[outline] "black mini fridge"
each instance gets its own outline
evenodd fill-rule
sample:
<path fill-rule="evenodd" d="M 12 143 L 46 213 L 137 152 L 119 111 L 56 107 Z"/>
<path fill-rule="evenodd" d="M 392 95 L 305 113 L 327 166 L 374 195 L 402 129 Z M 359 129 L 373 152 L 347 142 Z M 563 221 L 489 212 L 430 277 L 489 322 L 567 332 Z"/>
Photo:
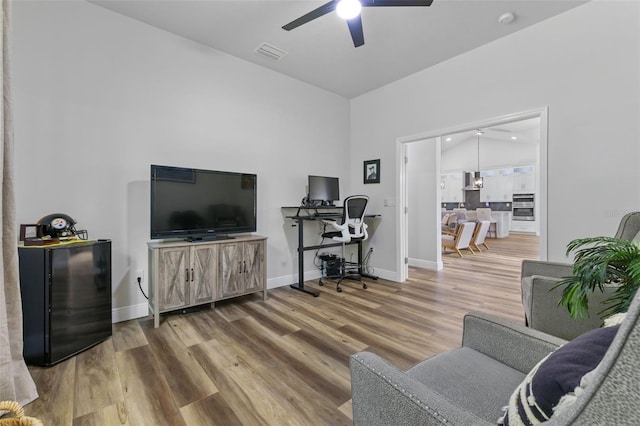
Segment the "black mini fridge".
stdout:
<path fill-rule="evenodd" d="M 111 240 L 99 240 L 46 246 L 19 247 L 19 260 L 20 282 L 23 312 L 24 350 L 24 357 L 27 363 L 35 365 L 50 366 L 66 359 L 108 338 L 112 334 L 111 255 Z"/>

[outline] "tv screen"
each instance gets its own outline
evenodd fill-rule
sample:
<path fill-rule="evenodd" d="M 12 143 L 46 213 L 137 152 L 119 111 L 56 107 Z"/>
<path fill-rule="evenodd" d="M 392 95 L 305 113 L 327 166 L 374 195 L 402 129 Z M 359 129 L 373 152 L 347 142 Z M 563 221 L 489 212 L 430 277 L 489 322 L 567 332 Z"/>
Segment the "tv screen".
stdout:
<path fill-rule="evenodd" d="M 330 204 L 334 201 L 340 201 L 339 188 L 339 178 L 332 177 L 316 176 L 308 175 L 308 184 L 309 192 L 308 199 L 311 201 L 319 201 L 326 202 Z"/>
<path fill-rule="evenodd" d="M 196 239 L 209 238 L 217 238 L 232 233 L 255 232 L 257 220 L 257 191 L 256 186 L 257 178 L 256 174 L 237 173 L 165 166 L 151 165 L 151 177 L 150 181 L 151 195 L 151 239 L 176 238 Z"/>

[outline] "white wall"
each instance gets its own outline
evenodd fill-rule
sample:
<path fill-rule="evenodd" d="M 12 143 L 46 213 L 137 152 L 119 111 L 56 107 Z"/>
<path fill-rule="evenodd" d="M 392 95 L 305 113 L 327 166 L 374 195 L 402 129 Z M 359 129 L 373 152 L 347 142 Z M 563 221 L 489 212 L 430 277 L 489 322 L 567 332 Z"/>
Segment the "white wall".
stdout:
<path fill-rule="evenodd" d="M 397 202 L 400 175 L 397 160 L 396 139 L 549 105 L 548 171 L 549 259 L 562 260 L 567 241 L 584 235 L 613 234 L 623 213 L 640 208 L 639 129 L 639 8 L 637 2 L 597 0 L 350 101 L 340 97 L 84 2 L 46 1 L 13 2 L 12 62 L 17 172 L 17 222 L 29 224 L 50 212 L 66 212 L 77 219 L 79 228 L 89 230 L 91 238 L 113 239 L 113 283 L 115 318 L 124 319 L 144 312 L 144 300 L 134 281 L 134 270 L 147 268 L 149 164 L 153 163 L 258 173 L 259 234 L 268 236 L 268 285 L 286 285 L 295 279 L 297 235 L 279 206 L 297 204 L 304 194 L 307 174 L 340 176 L 342 193 L 364 193 L 373 197 L 369 211 L 384 215 L 372 226 L 373 264 L 385 279 L 397 276 L 398 231 Z M 381 158 L 381 184 L 362 184 L 362 161 Z M 334 156 L 351 140 L 351 159 Z"/>
<path fill-rule="evenodd" d="M 571 239 L 591 235 L 613 235 L 623 213 L 640 209 L 640 179 L 639 96 L 640 14 L 638 2 L 596 0 L 512 35 L 484 46 L 352 100 L 352 163 L 355 169 L 365 160 L 373 157 L 380 158 L 383 170 L 381 184 L 369 190 L 384 216 L 377 233 L 377 267 L 397 272 L 396 258 L 399 248 L 397 209 L 381 207 L 383 198 L 396 198 L 400 176 L 396 158 L 396 139 L 423 134 L 505 115 L 549 106 L 548 155 L 548 259 L 563 260 L 566 245 Z M 352 177 L 356 192 L 360 183 L 354 170 Z"/>
<path fill-rule="evenodd" d="M 439 168 L 441 167 L 440 144 L 435 138 L 406 144 L 406 156 L 408 160 L 406 165 L 407 187 L 407 208 L 408 236 L 407 246 L 409 265 L 432 269 L 442 269 L 442 259 L 440 247 L 440 233 L 434 224 L 439 223 L 441 212 L 440 204 L 435 205 L 429 202 L 434 196 L 438 201 L 441 197 Z"/>
<path fill-rule="evenodd" d="M 297 277 L 297 233 L 279 207 L 298 204 L 304 195 L 307 174 L 340 176 L 342 193 L 349 189 L 348 158 L 337 155 L 349 141 L 349 103 L 346 99 L 82 1 L 13 2 L 12 60 L 17 172 L 17 216 L 19 223 L 32 223 L 50 212 L 64 212 L 78 220 L 78 229 L 87 229 L 91 239 L 106 238 L 113 240 L 113 293 L 114 319 L 119 320 L 146 314 L 145 300 L 135 284 L 135 270 L 144 269 L 148 278 L 146 244 L 149 238 L 149 167 L 151 163 L 220 170 L 248 172 L 258 174 L 258 234 L 269 236 L 267 273 L 270 287 L 292 283 Z M 315 269 L 308 261 L 307 271 Z"/>

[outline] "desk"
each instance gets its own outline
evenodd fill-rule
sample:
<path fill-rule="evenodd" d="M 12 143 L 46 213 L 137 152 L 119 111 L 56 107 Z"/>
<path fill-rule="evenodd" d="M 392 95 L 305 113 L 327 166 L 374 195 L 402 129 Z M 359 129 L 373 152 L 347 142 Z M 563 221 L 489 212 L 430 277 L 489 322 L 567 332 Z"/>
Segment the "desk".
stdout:
<path fill-rule="evenodd" d="M 286 216 L 286 218 L 294 220 L 298 228 L 298 283 L 290 285 L 291 288 L 313 295 L 315 297 L 319 296 L 319 292 L 305 288 L 304 283 L 304 252 L 310 250 L 316 250 L 322 248 L 339 247 L 343 244 L 339 242 L 309 246 L 304 246 L 304 223 L 307 221 L 320 221 L 324 219 L 340 219 L 342 216 L 342 207 L 332 206 L 310 207 L 302 207 L 297 206 L 293 207 L 282 207 L 282 209 L 297 209 L 296 215 Z M 362 240 L 346 243 L 347 245 L 358 244 L 358 263 L 361 265 L 362 259 Z M 364 277 L 376 280 L 377 276 L 363 274 L 361 266 L 359 266 L 359 273 Z M 381 215 L 365 215 L 365 218 L 373 218 Z"/>

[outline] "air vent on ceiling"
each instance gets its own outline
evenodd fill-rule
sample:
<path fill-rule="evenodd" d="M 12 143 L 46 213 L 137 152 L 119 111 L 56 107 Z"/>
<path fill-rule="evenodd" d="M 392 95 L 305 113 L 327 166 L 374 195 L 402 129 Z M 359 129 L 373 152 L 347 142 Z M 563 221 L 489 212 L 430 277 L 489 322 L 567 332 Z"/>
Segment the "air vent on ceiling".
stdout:
<path fill-rule="evenodd" d="M 284 57 L 288 55 L 288 53 L 276 47 L 265 42 L 262 42 L 255 50 L 256 53 L 264 57 L 274 61 L 278 61 Z"/>

